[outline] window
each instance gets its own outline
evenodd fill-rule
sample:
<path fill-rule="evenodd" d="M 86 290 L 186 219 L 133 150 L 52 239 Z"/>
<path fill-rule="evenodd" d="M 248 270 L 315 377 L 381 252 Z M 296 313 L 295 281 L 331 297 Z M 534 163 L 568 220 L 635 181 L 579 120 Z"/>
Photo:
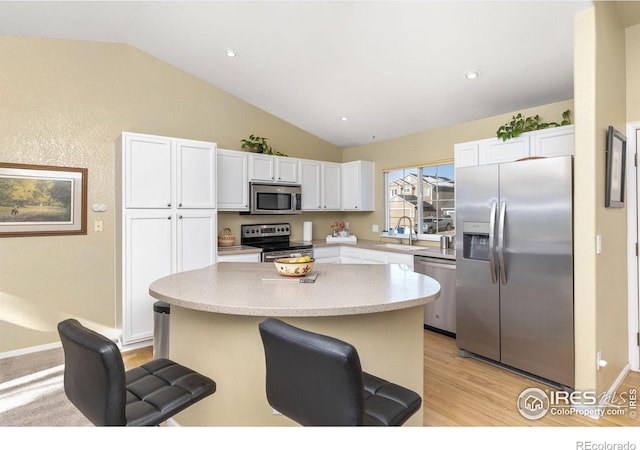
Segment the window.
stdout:
<path fill-rule="evenodd" d="M 387 188 L 385 205 L 386 209 L 386 219 L 385 230 L 395 229 L 401 234 L 409 225 L 409 221 L 405 219 L 398 223 L 403 216 L 410 217 L 413 228 L 413 232 L 418 234 L 421 239 L 429 239 L 429 235 L 450 234 L 455 234 L 455 195 L 454 164 L 441 164 L 436 165 L 385 171 L 384 176 L 384 184 Z"/>

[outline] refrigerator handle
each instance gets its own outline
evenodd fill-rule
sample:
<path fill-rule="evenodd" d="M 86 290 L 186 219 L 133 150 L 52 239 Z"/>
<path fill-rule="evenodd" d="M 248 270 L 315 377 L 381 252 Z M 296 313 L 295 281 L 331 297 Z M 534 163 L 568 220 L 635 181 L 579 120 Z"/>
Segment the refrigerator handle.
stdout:
<path fill-rule="evenodd" d="M 499 221 L 498 230 L 498 247 L 497 245 L 498 252 L 500 273 L 501 283 L 506 286 L 507 282 L 506 271 L 505 265 L 504 256 L 505 232 L 506 202 L 502 201 L 501 204 Z"/>
<path fill-rule="evenodd" d="M 490 219 L 489 232 L 489 260 L 490 264 L 491 280 L 492 284 L 496 284 L 497 280 L 495 258 L 495 223 L 497 206 L 497 202 L 493 200 L 491 207 Z"/>

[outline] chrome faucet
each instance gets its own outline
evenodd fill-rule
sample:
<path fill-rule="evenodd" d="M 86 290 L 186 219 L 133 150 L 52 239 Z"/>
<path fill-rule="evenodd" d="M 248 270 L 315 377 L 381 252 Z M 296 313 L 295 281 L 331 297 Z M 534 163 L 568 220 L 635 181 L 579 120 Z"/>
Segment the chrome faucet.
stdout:
<path fill-rule="evenodd" d="M 408 216 L 401 216 L 398 221 L 396 227 L 396 229 L 398 229 L 403 219 L 407 219 L 409 222 L 409 245 L 412 245 L 413 239 L 413 226 L 412 219 Z M 402 237 L 399 237 L 400 242 L 402 239 Z"/>

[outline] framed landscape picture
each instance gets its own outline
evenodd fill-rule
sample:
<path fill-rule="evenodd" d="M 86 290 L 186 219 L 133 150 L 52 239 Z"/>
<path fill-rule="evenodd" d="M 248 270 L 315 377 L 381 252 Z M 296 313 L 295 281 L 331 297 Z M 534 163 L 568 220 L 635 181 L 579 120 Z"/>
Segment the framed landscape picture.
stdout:
<path fill-rule="evenodd" d="M 88 169 L 78 168 L 0 163 L 0 237 L 33 236 L 87 234 L 87 183 Z"/>

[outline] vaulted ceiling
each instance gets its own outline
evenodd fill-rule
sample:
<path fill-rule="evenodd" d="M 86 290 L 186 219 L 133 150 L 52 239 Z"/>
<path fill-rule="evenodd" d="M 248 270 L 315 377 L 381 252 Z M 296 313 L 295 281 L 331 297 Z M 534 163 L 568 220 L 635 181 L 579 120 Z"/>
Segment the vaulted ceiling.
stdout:
<path fill-rule="evenodd" d="M 573 98 L 573 21 L 576 13 L 592 5 L 586 1 L 477 1 L 140 1 L 0 2 L 0 34 L 126 43 L 198 77 L 302 129 L 343 148 L 415 133 L 466 121 Z M 471 80 L 464 77 L 469 70 L 478 71 L 480 76 Z M 227 48 L 236 52 L 236 58 L 225 55 Z"/>

